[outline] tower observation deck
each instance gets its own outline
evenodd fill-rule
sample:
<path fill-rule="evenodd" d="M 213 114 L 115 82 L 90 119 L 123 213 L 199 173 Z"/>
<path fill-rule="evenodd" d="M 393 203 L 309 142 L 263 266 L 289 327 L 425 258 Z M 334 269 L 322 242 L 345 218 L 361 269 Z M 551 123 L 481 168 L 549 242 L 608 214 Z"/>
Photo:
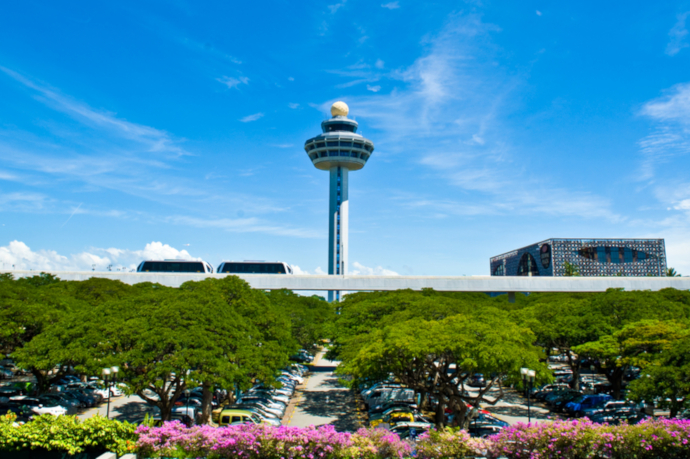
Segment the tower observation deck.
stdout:
<path fill-rule="evenodd" d="M 329 234 L 328 251 L 329 255 L 328 270 L 329 275 L 347 275 L 348 251 L 348 219 L 349 201 L 348 197 L 349 173 L 363 168 L 373 152 L 374 148 L 374 143 L 357 133 L 358 122 L 347 118 L 349 107 L 343 102 L 335 102 L 331 108 L 331 118 L 322 122 L 321 126 L 323 133 L 305 142 L 305 150 L 316 168 L 322 170 L 330 172 L 329 203 Z M 340 301 L 340 291 L 329 291 L 329 301 Z"/>

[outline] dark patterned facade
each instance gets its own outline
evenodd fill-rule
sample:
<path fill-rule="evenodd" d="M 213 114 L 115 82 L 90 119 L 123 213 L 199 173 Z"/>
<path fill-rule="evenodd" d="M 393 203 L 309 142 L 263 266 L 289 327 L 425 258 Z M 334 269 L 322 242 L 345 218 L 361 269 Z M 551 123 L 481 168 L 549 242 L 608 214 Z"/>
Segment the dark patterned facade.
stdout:
<path fill-rule="evenodd" d="M 582 276 L 666 276 L 666 263 L 665 244 L 663 239 L 551 239 L 490 258 L 491 276 L 565 276 L 567 262 L 573 265 Z"/>

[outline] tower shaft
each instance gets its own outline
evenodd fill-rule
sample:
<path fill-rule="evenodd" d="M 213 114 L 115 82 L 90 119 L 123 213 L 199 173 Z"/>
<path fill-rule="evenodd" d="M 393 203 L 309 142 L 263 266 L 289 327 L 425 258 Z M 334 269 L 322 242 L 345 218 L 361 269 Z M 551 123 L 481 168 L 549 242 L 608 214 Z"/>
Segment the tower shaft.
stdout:
<path fill-rule="evenodd" d="M 329 254 L 328 275 L 344 275 L 347 273 L 348 253 L 348 245 L 349 201 L 348 196 L 349 174 L 349 168 L 339 166 L 330 168 L 329 213 Z M 340 301 L 340 291 L 329 291 L 329 301 Z"/>

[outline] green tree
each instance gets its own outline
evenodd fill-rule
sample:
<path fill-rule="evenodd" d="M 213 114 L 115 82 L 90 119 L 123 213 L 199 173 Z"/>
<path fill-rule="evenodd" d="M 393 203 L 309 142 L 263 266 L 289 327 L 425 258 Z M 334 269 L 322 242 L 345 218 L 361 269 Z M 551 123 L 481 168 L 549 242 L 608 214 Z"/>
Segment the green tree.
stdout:
<path fill-rule="evenodd" d="M 579 390 L 579 379 L 581 371 L 581 360 L 573 350 L 574 347 L 596 339 L 609 331 L 605 318 L 595 309 L 591 305 L 591 295 L 586 294 L 568 295 L 557 295 L 549 294 L 533 299 L 529 306 L 513 314 L 518 323 L 530 328 L 535 335 L 535 343 L 542 347 L 548 356 L 554 348 L 567 358 L 567 363 L 573 373 L 573 380 L 572 385 L 575 390 Z"/>
<path fill-rule="evenodd" d="M 657 354 L 668 348 L 675 341 L 687 334 L 687 329 L 684 325 L 673 321 L 643 320 L 628 325 L 610 335 L 606 335 L 597 340 L 575 347 L 573 350 L 583 356 L 590 357 L 597 360 L 600 371 L 603 371 L 612 386 L 615 398 L 620 398 L 625 372 L 633 366 L 642 367 L 648 366 Z"/>
<path fill-rule="evenodd" d="M 304 297 L 288 290 L 283 289 L 268 291 L 267 296 L 274 306 L 283 310 L 290 319 L 292 336 L 302 349 L 313 350 L 320 340 L 331 336 L 332 325 L 335 318 L 335 310 L 334 305 L 317 296 Z"/>
<path fill-rule="evenodd" d="M 429 290 L 418 292 L 405 290 L 393 292 L 357 293 L 346 297 L 336 322 L 334 344 L 331 354 L 343 361 L 338 371 L 354 376 L 354 382 L 386 379 L 391 374 L 420 394 L 424 400 L 428 395 L 438 400 L 436 422 L 441 427 L 445 422 L 443 412 L 447 406 L 456 414 L 454 423 L 465 426 L 469 418 L 468 404 L 475 409 L 481 403 L 494 403 L 502 397 L 502 387 L 504 376 L 519 381 L 519 369 L 525 365 L 538 370 L 541 381 L 549 378 L 546 367 L 538 362 L 539 349 L 531 345 L 535 338 L 531 331 L 512 322 L 503 311 L 492 306 L 498 302 L 483 294 L 443 294 Z M 474 373 L 484 373 L 490 382 L 475 397 L 463 391 L 466 380 Z M 499 388 L 498 398 L 490 398 L 487 393 L 494 388 Z"/>
<path fill-rule="evenodd" d="M 690 338 L 687 334 L 679 339 L 670 342 L 652 359 L 643 364 L 641 377 L 631 382 L 629 386 L 631 398 L 638 401 L 646 400 L 648 401 L 655 400 L 658 407 L 670 409 L 670 417 L 675 417 L 685 405 L 690 395 Z"/>
<path fill-rule="evenodd" d="M 669 277 L 681 277 L 681 274 L 677 273 L 674 268 L 668 268 L 666 272 L 666 276 Z"/>

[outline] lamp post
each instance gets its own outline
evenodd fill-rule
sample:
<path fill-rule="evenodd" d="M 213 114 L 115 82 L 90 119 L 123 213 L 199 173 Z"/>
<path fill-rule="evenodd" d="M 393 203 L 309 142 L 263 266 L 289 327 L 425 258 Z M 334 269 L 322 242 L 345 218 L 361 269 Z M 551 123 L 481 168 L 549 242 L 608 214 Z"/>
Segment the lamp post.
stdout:
<path fill-rule="evenodd" d="M 189 401 L 190 391 L 187 385 L 188 383 L 189 376 L 191 372 L 192 371 L 188 369 L 186 372 L 185 385 L 186 406 L 186 408 L 185 415 L 191 418 L 191 416 L 189 416 Z"/>
<path fill-rule="evenodd" d="M 108 397 L 107 402 L 107 413 L 106 417 L 109 419 L 110 402 L 111 394 L 111 383 L 116 380 L 117 374 L 119 371 L 119 367 L 115 366 L 108 368 L 104 368 L 102 371 L 104 378 Z M 112 375 L 111 379 L 108 377 Z"/>
<path fill-rule="evenodd" d="M 520 371 L 522 377 L 523 383 L 527 391 L 528 405 L 528 424 L 531 423 L 531 393 L 536 373 L 535 371 L 527 368 L 522 367 Z"/>

